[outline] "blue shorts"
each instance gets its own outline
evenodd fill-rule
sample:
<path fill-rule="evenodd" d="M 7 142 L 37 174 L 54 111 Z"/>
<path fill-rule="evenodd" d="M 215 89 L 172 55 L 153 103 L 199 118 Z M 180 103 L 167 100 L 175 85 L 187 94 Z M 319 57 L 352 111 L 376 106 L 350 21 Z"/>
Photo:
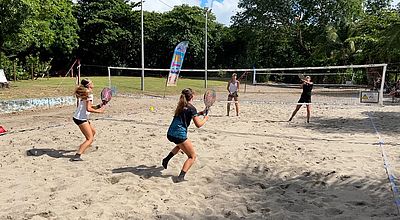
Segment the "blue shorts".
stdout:
<path fill-rule="evenodd" d="M 175 143 L 176 144 L 180 144 L 187 140 L 187 138 L 184 139 L 175 137 L 170 135 L 167 135 L 167 139 L 171 142 Z"/>

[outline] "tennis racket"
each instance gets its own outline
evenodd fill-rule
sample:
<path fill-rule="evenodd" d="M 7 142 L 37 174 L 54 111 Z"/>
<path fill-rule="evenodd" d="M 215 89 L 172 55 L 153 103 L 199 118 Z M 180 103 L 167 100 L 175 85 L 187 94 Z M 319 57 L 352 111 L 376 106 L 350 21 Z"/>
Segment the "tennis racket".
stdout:
<path fill-rule="evenodd" d="M 204 102 L 205 106 L 206 106 L 204 111 L 204 115 L 208 115 L 210 108 L 214 103 L 216 100 L 216 94 L 215 90 L 211 89 L 207 89 L 204 94 L 204 100 L 203 98 Z"/>
<path fill-rule="evenodd" d="M 300 80 L 304 80 L 305 79 L 305 75 L 303 74 L 298 74 L 298 76 Z"/>
<path fill-rule="evenodd" d="M 107 88 L 103 88 L 103 90 L 101 92 L 101 96 L 102 104 L 105 105 L 111 100 L 112 96 L 112 91 L 111 89 L 106 87 Z"/>
<path fill-rule="evenodd" d="M 111 89 L 106 87 L 107 88 L 103 88 L 103 91 L 102 89 L 100 96 L 101 94 L 101 97 L 102 103 L 99 104 L 95 106 L 93 106 L 94 109 L 98 109 L 102 107 L 103 106 L 107 105 L 110 100 L 111 100 L 112 96 L 112 91 Z"/>

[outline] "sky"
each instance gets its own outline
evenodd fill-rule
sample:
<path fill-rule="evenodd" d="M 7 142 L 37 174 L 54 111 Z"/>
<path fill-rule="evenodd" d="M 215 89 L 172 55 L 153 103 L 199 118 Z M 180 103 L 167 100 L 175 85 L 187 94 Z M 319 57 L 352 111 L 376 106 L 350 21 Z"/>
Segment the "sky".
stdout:
<path fill-rule="evenodd" d="M 211 7 L 211 0 L 144 0 L 144 11 L 150 11 L 163 12 L 171 10 L 174 6 L 178 5 L 187 4 L 191 6 L 204 6 Z M 214 0 L 212 7 L 212 13 L 216 16 L 217 22 L 221 23 L 227 26 L 231 25 L 231 17 L 235 15 L 239 10 L 237 6 L 239 1 L 240 0 Z M 397 5 L 400 0 L 394 0 L 391 5 Z M 136 2 L 139 0 L 133 0 Z M 72 0 L 75 2 L 77 0 Z"/>
<path fill-rule="evenodd" d="M 211 0 L 144 0 L 144 10 L 149 11 L 163 12 L 171 10 L 174 6 L 178 5 L 187 4 L 192 6 L 196 6 L 205 5 L 209 7 L 211 6 Z M 218 22 L 228 26 L 232 23 L 230 18 L 238 12 L 238 7 L 237 7 L 239 0 L 214 0 L 213 2 L 212 11 L 215 15 Z M 392 6 L 398 4 L 400 0 L 393 0 Z"/>
<path fill-rule="evenodd" d="M 204 5 L 210 8 L 211 4 L 211 0 L 153 0 L 145 0 L 143 6 L 145 11 L 150 11 L 163 12 L 171 10 L 174 6 L 178 5 L 187 4 L 191 6 L 197 6 Z M 212 7 L 212 13 L 215 15 L 218 22 L 228 26 L 230 25 L 230 20 L 231 16 L 235 15 L 238 10 L 237 6 L 239 1 L 240 0 L 214 0 Z"/>

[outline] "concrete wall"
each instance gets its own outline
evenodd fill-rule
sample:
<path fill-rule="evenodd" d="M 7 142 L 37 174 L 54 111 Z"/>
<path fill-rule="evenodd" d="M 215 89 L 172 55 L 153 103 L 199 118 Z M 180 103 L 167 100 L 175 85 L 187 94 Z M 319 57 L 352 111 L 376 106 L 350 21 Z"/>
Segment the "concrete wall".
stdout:
<path fill-rule="evenodd" d="M 0 101 L 0 114 L 3 113 L 8 113 L 21 111 L 29 109 L 41 107 L 41 108 L 46 107 L 59 106 L 68 105 L 72 105 L 76 103 L 76 101 L 75 97 L 71 96 L 66 96 L 64 97 L 51 97 L 47 98 L 29 99 L 14 100 Z"/>

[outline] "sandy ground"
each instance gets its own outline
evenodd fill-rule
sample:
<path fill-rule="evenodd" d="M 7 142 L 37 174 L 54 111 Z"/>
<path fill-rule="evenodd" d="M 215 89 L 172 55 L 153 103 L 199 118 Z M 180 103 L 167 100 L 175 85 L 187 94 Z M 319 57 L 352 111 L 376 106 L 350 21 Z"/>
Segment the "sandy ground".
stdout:
<path fill-rule="evenodd" d="M 71 119 L 74 110 L 73 106 L 37 110 L 11 114 L 0 115 L 0 123 L 11 132 L 0 137 L 0 219 L 226 219 L 400 219 L 383 163 L 381 149 L 377 143 L 379 139 L 371 123 L 372 119 L 385 142 L 384 146 L 393 171 L 400 167 L 399 106 L 336 106 L 314 105 L 310 124 L 305 123 L 305 108 L 301 108 L 298 114 L 292 122 L 286 122 L 293 110 L 294 105 L 242 102 L 240 117 L 226 116 L 226 103 L 217 102 L 212 110 L 209 122 L 198 130 L 192 123 L 189 134 L 199 157 L 186 176 L 187 181 L 175 184 L 170 177 L 178 175 L 186 156 L 180 153 L 172 159 L 166 171 L 161 166 L 161 161 L 174 146 L 165 137 L 178 97 L 169 97 L 165 99 L 146 97 L 115 97 L 105 114 L 91 114 L 97 133 L 93 147 L 82 157 L 85 161 L 72 163 L 68 161 L 83 140 L 83 136 Z M 241 95 L 242 100 L 263 100 L 263 94 L 250 94 Z M 39 156 L 27 156 L 26 151 L 33 148 L 38 150 Z M 200 110 L 203 106 L 203 102 L 197 101 L 193 103 Z M 149 110 L 152 105 L 155 111 Z"/>

